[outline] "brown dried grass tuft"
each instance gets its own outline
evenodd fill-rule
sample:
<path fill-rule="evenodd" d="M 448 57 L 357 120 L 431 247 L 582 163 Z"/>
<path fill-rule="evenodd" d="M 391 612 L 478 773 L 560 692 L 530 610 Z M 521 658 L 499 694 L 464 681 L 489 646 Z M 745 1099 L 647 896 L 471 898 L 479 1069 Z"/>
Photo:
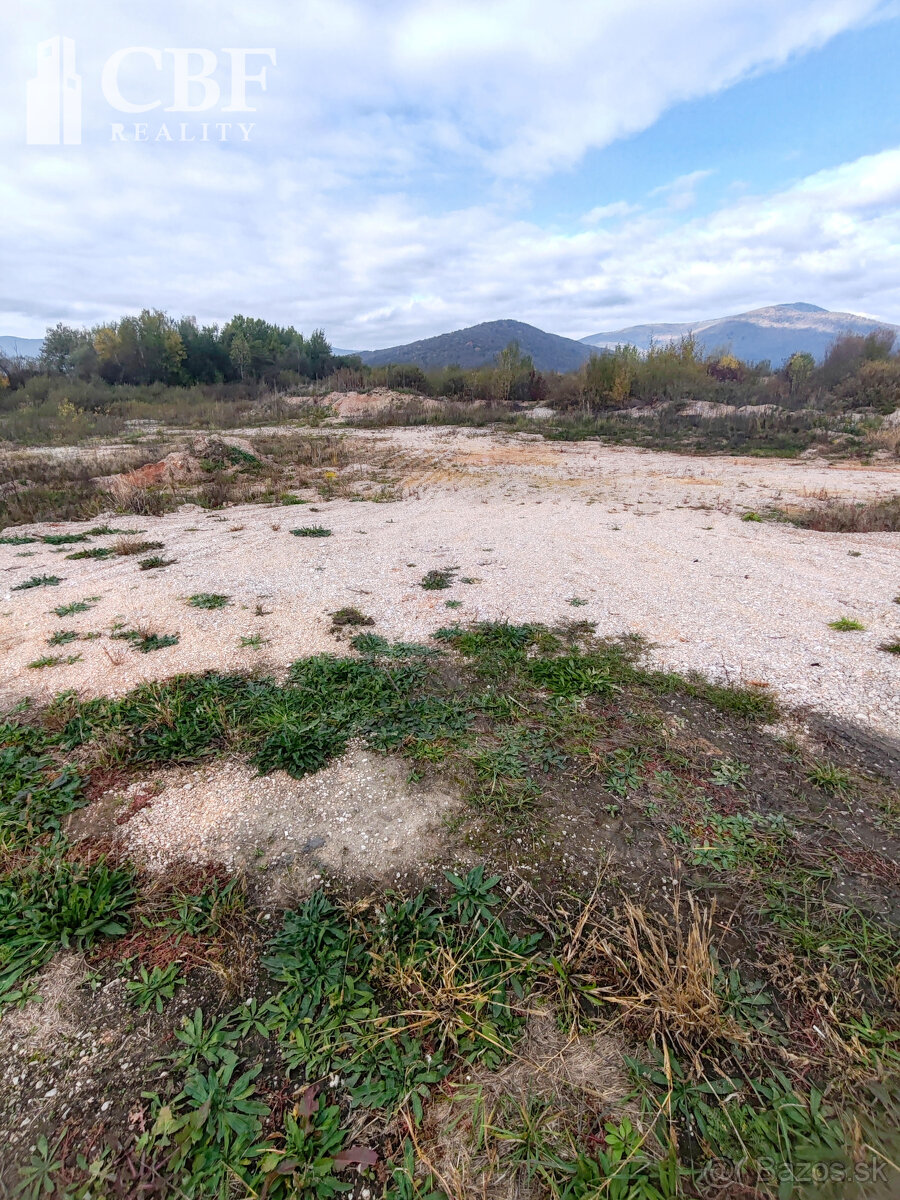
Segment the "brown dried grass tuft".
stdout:
<path fill-rule="evenodd" d="M 845 533 L 900 532 L 900 495 L 880 497 L 866 502 L 855 502 L 831 500 L 820 506 L 807 508 L 786 508 L 783 514 L 795 525 L 815 531 Z"/>
<path fill-rule="evenodd" d="M 713 1043 L 747 1046 L 751 1035 L 733 1018 L 717 985 L 719 972 L 714 950 L 715 904 L 703 906 L 689 893 L 684 901 L 678 888 L 671 900 L 671 913 L 655 913 L 630 900 L 610 915 L 598 911 L 599 902 L 596 891 L 581 911 L 559 962 L 561 988 L 573 1016 L 586 1005 L 606 1007 L 612 1012 L 612 1024 L 620 1023 L 635 1037 L 670 1043 L 698 1064 L 703 1051 Z"/>
<path fill-rule="evenodd" d="M 588 1036 L 561 1032 L 553 1010 L 543 1009 L 529 1016 L 526 1032 L 508 1062 L 494 1071 L 475 1065 L 464 1081 L 452 1087 L 433 1104 L 420 1131 L 409 1121 L 409 1134 L 416 1141 L 417 1159 L 431 1171 L 451 1200 L 469 1200 L 472 1196 L 490 1200 L 533 1200 L 548 1195 L 543 1181 L 528 1169 L 528 1163 L 513 1162 L 507 1130 L 530 1126 L 537 1129 L 546 1147 L 570 1159 L 607 1119 L 620 1119 L 626 1112 L 635 1126 L 641 1125 L 638 1107 L 629 1101 L 631 1087 L 624 1065 L 625 1045 L 619 1038 L 601 1035 Z"/>

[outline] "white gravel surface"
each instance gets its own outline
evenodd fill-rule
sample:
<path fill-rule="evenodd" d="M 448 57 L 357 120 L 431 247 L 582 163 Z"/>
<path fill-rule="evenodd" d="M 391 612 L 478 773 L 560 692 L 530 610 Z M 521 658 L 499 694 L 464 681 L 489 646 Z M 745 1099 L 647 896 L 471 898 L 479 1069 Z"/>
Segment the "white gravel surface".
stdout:
<path fill-rule="evenodd" d="M 407 765 L 394 757 L 377 754 L 354 745 L 346 754 L 318 772 L 298 780 L 279 770 L 262 777 L 246 763 L 227 759 L 191 769 L 165 769 L 147 774 L 120 794 L 109 793 L 114 803 L 108 815 L 127 811 L 132 796 L 159 787 L 160 791 L 123 824 L 111 823 L 108 831 L 124 843 L 132 857 L 153 870 L 163 870 L 175 859 L 203 864 L 214 859 L 228 867 L 275 874 L 277 885 L 307 892 L 325 869 L 358 878 L 390 880 L 407 869 L 429 860 L 440 844 L 440 820 L 454 803 L 447 794 L 409 783 Z"/>
<path fill-rule="evenodd" d="M 140 572 L 134 559 L 69 561 L 46 546 L 0 547 L 2 696 L 7 702 L 24 695 L 45 698 L 69 686 L 84 694 L 119 694 L 142 680 L 202 669 L 240 669 L 264 662 L 277 670 L 303 654 L 342 649 L 330 632 L 329 612 L 353 604 L 376 619 L 375 631 L 389 638 L 425 640 L 434 629 L 458 619 L 592 620 L 601 634 L 641 633 L 657 644 L 652 656 L 660 665 L 770 684 L 788 706 L 809 706 L 895 737 L 900 729 L 900 659 L 877 648 L 900 633 L 900 534 L 822 534 L 782 524 L 741 522 L 740 513 L 769 505 L 885 495 L 900 491 L 900 467 L 800 460 L 695 457 L 581 443 L 546 443 L 536 435 L 498 435 L 476 431 L 417 429 L 361 436 L 401 447 L 428 464 L 402 481 L 404 500 L 383 504 L 334 500 L 309 507 L 239 506 L 216 514 L 189 507 L 164 518 L 110 519 L 111 524 L 140 527 L 178 562 L 163 570 Z M 176 647 L 142 655 L 106 636 L 114 621 L 181 636 Z M 460 568 L 452 590 L 428 592 L 418 585 L 426 571 L 446 565 Z M 51 650 L 45 639 L 57 628 L 104 632 L 104 637 Z M 186 596 L 203 591 L 228 593 L 233 603 L 212 612 L 187 607 Z M 87 595 L 101 598 L 89 612 L 60 620 L 47 610 Z M 61 586 L 12 592 L 12 583 L 43 572 L 65 576 Z M 26 666 L 39 655 L 81 653 L 80 662 L 37 670 Z M 318 522 L 334 531 L 329 538 L 294 538 L 289 530 Z M 835 633 L 827 624 L 845 615 L 866 625 L 862 633 Z M 267 641 L 261 649 L 239 648 L 239 638 L 257 632 Z M 71 528 L 41 525 L 38 533 Z"/>

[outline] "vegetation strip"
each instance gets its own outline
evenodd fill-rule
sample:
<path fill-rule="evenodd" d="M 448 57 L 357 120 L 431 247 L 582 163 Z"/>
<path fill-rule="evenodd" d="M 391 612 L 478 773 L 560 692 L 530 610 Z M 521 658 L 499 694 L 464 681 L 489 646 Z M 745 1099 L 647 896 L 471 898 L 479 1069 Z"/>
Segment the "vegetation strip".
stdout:
<path fill-rule="evenodd" d="M 0 1004 L 33 1008 L 40 973 L 62 948 L 88 955 L 87 990 L 122 978 L 122 1003 L 151 1024 L 134 1092 L 117 1085 L 108 1118 L 74 1114 L 60 1127 L 48 1103 L 28 1145 L 18 1144 L 1 1179 L 30 1193 L 86 1197 L 125 1195 L 139 1177 L 145 1196 L 363 1196 L 401 1200 L 479 1195 L 502 1179 L 552 1200 L 647 1200 L 719 1196 L 722 1177 L 765 1198 L 797 1194 L 813 1163 L 823 1163 L 851 1196 L 854 1180 L 889 1177 L 900 1098 L 898 942 L 885 902 L 896 885 L 889 860 L 871 851 L 872 835 L 889 842 L 898 816 L 892 787 L 858 765 L 818 761 L 763 731 L 778 709 L 764 689 L 724 687 L 644 668 L 640 642 L 604 643 L 579 621 L 562 630 L 490 623 L 441 629 L 432 647 L 356 634 L 353 657 L 316 656 L 296 662 L 285 680 L 212 673 L 143 685 L 122 698 L 81 701 L 65 692 L 43 710 L 21 705 L 0 728 Z M 263 772 L 313 773 L 343 753 L 351 738 L 405 756 L 416 776 L 453 780 L 465 799 L 458 816 L 460 869 L 436 874 L 422 890 L 391 892 L 336 878 L 268 925 L 248 879 L 211 866 L 148 876 L 113 843 L 73 835 L 69 824 L 95 777 L 223 754 L 245 755 Z M 636 880 L 605 857 L 572 861 L 560 850 L 562 829 L 578 809 L 603 826 L 627 818 L 640 866 Z M 570 1054 L 588 1056 L 613 1035 L 625 1088 L 615 1100 L 603 1096 L 601 1077 L 559 1072 Z M 539 1068 L 535 1038 L 556 1049 Z"/>

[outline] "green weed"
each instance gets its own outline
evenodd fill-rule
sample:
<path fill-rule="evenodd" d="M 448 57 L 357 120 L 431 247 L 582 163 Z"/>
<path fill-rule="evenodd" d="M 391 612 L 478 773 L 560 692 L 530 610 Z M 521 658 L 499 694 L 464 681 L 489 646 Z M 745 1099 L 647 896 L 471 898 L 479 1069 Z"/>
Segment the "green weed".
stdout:
<path fill-rule="evenodd" d="M 115 551 L 107 547 L 93 547 L 65 555 L 66 559 L 75 560 L 89 559 L 102 560 L 107 559 L 115 556 Z"/>
<path fill-rule="evenodd" d="M 79 635 L 77 631 L 69 630 L 57 630 L 47 640 L 47 645 L 54 646 L 64 645 L 78 639 Z"/>
<path fill-rule="evenodd" d="M 318 538 L 332 536 L 332 531 L 322 526 L 316 525 L 297 528 L 290 531 L 294 536 Z"/>
<path fill-rule="evenodd" d="M 736 759 L 727 756 L 715 761 L 710 774 L 711 782 L 717 786 L 723 786 L 742 787 L 750 775 L 750 766 Z"/>
<path fill-rule="evenodd" d="M 176 987 L 184 984 L 185 980 L 176 961 L 163 967 L 155 966 L 148 972 L 144 966 L 140 966 L 138 979 L 126 981 L 125 988 L 129 1001 L 142 1011 L 147 1011 L 153 1006 L 160 1014 L 163 1010 L 164 1002 L 173 999 Z"/>
<path fill-rule="evenodd" d="M 241 1035 L 238 1030 L 230 1028 L 227 1017 L 207 1023 L 201 1008 L 197 1007 L 191 1017 L 183 1017 L 180 1029 L 175 1031 L 175 1036 L 181 1046 L 173 1056 L 175 1063 L 182 1068 L 210 1066 L 216 1068 L 225 1063 L 236 1062 L 235 1045 Z"/>
<path fill-rule="evenodd" d="M 134 539 L 122 538 L 117 541 L 114 548 L 114 553 L 119 556 L 134 556 L 145 554 L 150 551 L 164 550 L 164 543 L 159 541 L 149 541 Z"/>
<path fill-rule="evenodd" d="M 816 763 L 806 773 L 806 777 L 809 782 L 822 790 L 835 794 L 845 794 L 852 790 L 853 782 L 850 773 L 832 763 Z"/>
<path fill-rule="evenodd" d="M 445 590 L 452 587 L 459 568 L 455 567 L 434 569 L 427 572 L 420 582 L 420 586 L 426 590 Z"/>
<path fill-rule="evenodd" d="M 354 607 L 344 607 L 330 614 L 333 628 L 340 628 L 346 626 L 373 626 L 375 623 L 374 619 L 364 614 L 358 609 Z"/>
<path fill-rule="evenodd" d="M 231 603 L 231 597 L 225 594 L 207 593 L 198 593 L 190 596 L 187 602 L 190 606 L 205 609 L 212 610 L 222 608 Z"/>
<path fill-rule="evenodd" d="M 87 534 L 51 534 L 49 535 L 43 535 L 40 540 L 44 543 L 49 545 L 58 546 L 84 542 L 89 539 Z"/>
<path fill-rule="evenodd" d="M 180 634 L 160 634 L 143 632 L 138 630 L 118 630 L 110 634 L 112 639 L 128 641 L 134 649 L 142 653 L 148 653 L 179 644 Z"/>
<path fill-rule="evenodd" d="M 704 827 L 701 833 L 692 836 L 679 825 L 672 826 L 668 834 L 675 843 L 689 848 L 689 857 L 693 865 L 710 867 L 717 870 L 732 870 L 741 866 L 771 864 L 790 835 L 785 819 L 779 815 L 765 816 L 757 813 L 725 815 L 710 813 L 704 819 Z"/>
<path fill-rule="evenodd" d="M 865 630 L 866 626 L 854 618 L 842 617 L 829 623 L 829 628 L 841 632 L 861 631 Z"/>
<path fill-rule="evenodd" d="M 55 615 L 62 618 L 68 616 L 87 611 L 99 600 L 99 597 L 89 597 L 84 600 L 71 602 L 70 604 L 58 606 L 52 610 Z"/>
<path fill-rule="evenodd" d="M 14 1194 L 20 1197 L 27 1197 L 27 1200 L 39 1200 L 43 1197 L 57 1193 L 56 1177 L 63 1167 L 63 1159 L 56 1157 L 63 1139 L 63 1134 L 51 1145 L 45 1135 L 41 1134 L 37 1139 L 28 1164 L 19 1171 L 19 1182 Z"/>
<path fill-rule="evenodd" d="M 62 578 L 57 576 L 44 574 L 45 575 L 34 575 L 27 580 L 11 588 L 12 591 L 16 591 L 45 586 L 57 586 L 62 582 Z"/>
<path fill-rule="evenodd" d="M 59 831 L 62 817 L 84 803 L 82 792 L 82 778 L 72 766 L 61 767 L 49 754 L 43 753 L 43 739 L 39 731 L 35 731 L 26 744 L 0 746 L 0 847 L 5 850 L 22 848 L 45 834 Z M 12 729 L 6 727 L 6 738 L 12 736 Z"/>
<path fill-rule="evenodd" d="M 0 878 L 0 926 L 5 932 L 0 948 L 0 1005 L 17 999 L 16 986 L 23 980 L 41 970 L 59 948 L 85 949 L 99 938 L 121 935 L 126 929 L 127 914 L 134 900 L 133 874 L 129 869 L 108 866 L 102 861 L 91 866 L 85 866 L 56 857 L 50 852 L 41 852 L 25 865 Z"/>

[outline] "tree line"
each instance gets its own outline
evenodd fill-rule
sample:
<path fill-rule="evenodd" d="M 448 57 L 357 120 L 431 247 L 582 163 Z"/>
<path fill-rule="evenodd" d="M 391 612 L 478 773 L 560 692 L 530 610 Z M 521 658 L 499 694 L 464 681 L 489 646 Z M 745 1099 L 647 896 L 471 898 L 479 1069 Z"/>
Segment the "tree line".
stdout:
<path fill-rule="evenodd" d="M 693 336 L 653 345 L 645 353 L 628 344 L 594 354 L 577 372 L 541 372 L 513 341 L 488 365 L 465 369 L 455 365 L 426 371 L 414 364 L 367 367 L 358 356 L 336 356 L 321 328 L 309 335 L 261 319 L 236 315 L 224 325 L 199 325 L 194 317 L 173 318 L 159 309 L 145 309 L 139 314 L 85 328 L 60 323 L 47 331 L 39 361 L 0 362 L 0 389 L 23 389 L 37 400 L 45 399 L 48 379 L 89 387 L 98 394 L 82 402 L 91 407 L 103 402 L 100 392 L 110 387 L 157 385 L 175 387 L 223 385 L 254 395 L 261 389 L 287 391 L 324 381 L 335 390 L 365 390 L 380 386 L 458 401 L 508 408 L 543 402 L 559 409 L 617 410 L 671 401 L 700 400 L 737 405 L 772 403 L 789 407 L 871 408 L 887 414 L 900 406 L 900 356 L 893 353 L 894 337 L 892 330 L 838 337 L 820 364 L 809 353 L 796 352 L 777 370 L 768 362 L 747 363 L 726 352 L 704 354 Z"/>
<path fill-rule="evenodd" d="M 335 357 L 322 329 L 316 329 L 308 338 L 291 326 L 282 327 L 259 318 L 236 315 L 224 325 L 199 325 L 194 317 L 173 318 L 161 310 L 146 309 L 137 315 L 83 329 L 61 323 L 47 330 L 38 367 L 41 372 L 84 380 L 99 379 L 107 383 L 138 385 L 160 383 L 170 386 L 225 383 L 238 380 L 277 384 L 282 376 L 303 380 L 318 380 L 332 373 L 346 360 Z"/>

